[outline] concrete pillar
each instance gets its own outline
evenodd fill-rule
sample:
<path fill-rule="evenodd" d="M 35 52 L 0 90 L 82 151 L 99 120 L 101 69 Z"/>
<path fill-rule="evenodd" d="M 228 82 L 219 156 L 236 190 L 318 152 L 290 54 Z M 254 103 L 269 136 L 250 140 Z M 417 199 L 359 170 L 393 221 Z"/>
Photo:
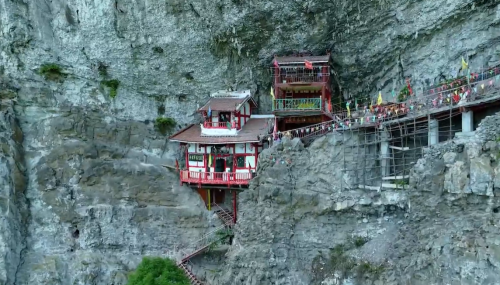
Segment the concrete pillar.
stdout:
<path fill-rule="evenodd" d="M 439 143 L 439 124 L 437 120 L 433 119 L 431 120 L 429 120 L 428 139 L 428 146 L 435 145 Z"/>
<path fill-rule="evenodd" d="M 462 133 L 466 133 L 474 131 L 473 122 L 473 111 L 462 112 Z"/>
<path fill-rule="evenodd" d="M 381 176 L 384 177 L 389 176 L 390 170 L 390 156 L 389 139 L 389 135 L 387 131 L 381 127 L 380 126 L 379 133 L 380 131 L 381 145 L 380 151 L 381 163 Z"/>

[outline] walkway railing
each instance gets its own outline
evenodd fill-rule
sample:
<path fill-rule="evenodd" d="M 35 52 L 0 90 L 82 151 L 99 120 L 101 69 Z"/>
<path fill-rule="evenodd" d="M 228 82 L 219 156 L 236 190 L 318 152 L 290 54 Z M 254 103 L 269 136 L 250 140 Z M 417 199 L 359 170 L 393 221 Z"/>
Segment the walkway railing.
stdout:
<path fill-rule="evenodd" d="M 300 99 L 275 99 L 273 102 L 273 111 L 299 111 L 318 110 L 322 110 L 322 102 L 321 98 L 302 98 Z"/>
<path fill-rule="evenodd" d="M 179 264 L 187 261 L 191 258 L 203 252 L 209 248 L 213 244 L 221 239 L 219 232 L 226 230 L 226 225 L 221 225 L 204 235 L 198 240 L 194 242 L 190 247 L 189 245 L 189 249 L 184 248 L 179 250 L 180 258 L 178 261 Z"/>
<path fill-rule="evenodd" d="M 385 122 L 408 116 L 420 116 L 429 113 L 452 108 L 457 108 L 463 105 L 486 98 L 497 85 L 500 85 L 500 69 L 496 67 L 475 75 L 473 82 L 462 81 L 461 84 L 442 85 L 427 90 L 426 95 L 416 96 L 411 96 L 404 102 L 369 107 L 367 106 L 358 107 L 358 109 L 351 107 L 350 111 L 345 110 L 330 114 L 334 119 L 329 121 L 283 132 L 278 132 L 274 138 L 275 139 L 281 138 L 285 136 L 292 138 L 298 137 L 303 138 L 322 134 L 336 130 L 345 130 L 363 127 L 375 126 Z"/>
<path fill-rule="evenodd" d="M 234 185 L 247 185 L 253 176 L 251 172 L 200 172 L 196 171 L 180 170 L 180 177 L 181 183 L 185 182 L 186 183 L 211 184 Z"/>
<path fill-rule="evenodd" d="M 209 122 L 205 121 L 207 122 L 203 122 L 203 127 L 206 128 L 212 128 L 229 129 L 236 128 L 237 126 L 237 124 L 236 123 L 226 122 Z"/>
<path fill-rule="evenodd" d="M 293 66 L 287 67 L 280 67 L 276 73 L 276 68 L 271 68 L 272 75 L 274 79 L 274 82 L 279 84 L 286 83 L 312 83 L 316 82 L 320 83 L 324 82 L 328 82 L 330 75 L 330 67 L 326 65 L 322 66 L 318 66 L 314 65 L 313 70 L 307 69 L 304 67 Z"/>

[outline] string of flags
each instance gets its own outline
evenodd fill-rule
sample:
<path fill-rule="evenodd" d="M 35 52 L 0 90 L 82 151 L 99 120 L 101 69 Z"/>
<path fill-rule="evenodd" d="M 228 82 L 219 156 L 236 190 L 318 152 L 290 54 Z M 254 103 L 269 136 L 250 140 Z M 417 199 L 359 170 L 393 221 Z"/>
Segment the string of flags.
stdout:
<path fill-rule="evenodd" d="M 351 111 L 351 101 L 346 102 L 346 112 L 342 113 L 332 114 L 337 118 L 336 122 L 324 123 L 283 132 L 278 131 L 275 123 L 275 131 L 273 132 L 278 138 L 284 135 L 290 137 L 302 136 L 316 132 L 343 129 L 343 130 L 362 125 L 378 125 L 381 121 L 386 120 L 411 112 L 418 111 L 425 107 L 430 108 L 438 108 L 448 105 L 458 104 L 465 99 L 469 100 L 470 95 L 483 90 L 488 86 L 496 85 L 500 80 L 500 66 L 480 73 L 470 73 L 465 76 L 454 81 L 425 90 L 426 95 L 422 97 L 410 97 L 410 101 L 383 106 L 382 92 L 380 90 L 374 107 L 374 101 L 370 100 L 369 105 L 360 106 L 357 97 L 353 102 L 356 116 L 352 116 Z M 410 96 L 414 94 L 409 79 L 406 79 L 406 87 Z M 462 58 L 462 70 L 466 70 L 469 64 Z M 395 85 L 391 91 L 392 98 L 396 97 Z M 271 95 L 274 100 L 274 93 L 271 88 Z"/>
<path fill-rule="evenodd" d="M 281 137 L 284 135 L 290 137 L 296 137 L 322 131 L 345 130 L 356 126 L 367 125 L 377 125 L 382 121 L 411 112 L 419 111 L 426 106 L 433 108 L 439 108 L 451 104 L 455 105 L 466 99 L 472 94 L 484 89 L 495 84 L 500 81 L 500 74 L 493 79 L 479 85 L 474 86 L 469 89 L 468 85 L 458 86 L 453 90 L 446 90 L 435 93 L 433 98 L 425 97 L 413 99 L 407 102 L 382 106 L 382 95 L 380 91 L 379 93 L 375 107 L 371 102 L 369 107 L 365 106 L 360 107 L 357 101 L 353 102 L 359 117 L 353 118 L 351 115 L 350 102 L 346 103 L 347 111 L 343 117 L 341 114 L 335 114 L 338 120 L 334 123 L 321 123 L 311 126 L 283 132 L 277 131 L 278 136 Z M 431 104 L 428 104 L 429 100 Z"/>

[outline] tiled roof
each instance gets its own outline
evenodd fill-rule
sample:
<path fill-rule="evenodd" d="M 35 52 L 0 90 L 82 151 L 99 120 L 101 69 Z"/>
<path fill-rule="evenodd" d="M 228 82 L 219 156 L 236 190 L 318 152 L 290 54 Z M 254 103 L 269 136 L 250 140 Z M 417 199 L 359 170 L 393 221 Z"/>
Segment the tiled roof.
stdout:
<path fill-rule="evenodd" d="M 330 56 L 331 55 L 325 55 L 323 56 L 302 56 L 304 57 L 290 56 L 276 57 L 275 59 L 278 63 L 279 64 L 295 64 L 302 63 L 306 60 L 310 61 L 312 63 L 325 63 L 329 62 Z"/>
<path fill-rule="evenodd" d="M 260 135 L 267 134 L 268 127 L 268 123 L 267 123 L 269 119 L 265 118 L 252 118 L 248 120 L 248 121 L 239 132 L 237 136 L 227 136 L 223 137 L 207 136 L 201 136 L 201 128 L 199 124 L 195 124 L 181 130 L 174 135 L 170 136 L 170 140 L 174 141 L 191 143 L 214 144 L 239 143 L 242 142 L 258 142 L 259 140 L 258 136 Z"/>
<path fill-rule="evenodd" d="M 211 98 L 204 106 L 197 110 L 200 111 L 207 111 L 209 108 L 213 111 L 235 111 L 244 103 L 250 99 L 250 97 L 246 97 L 242 98 Z"/>

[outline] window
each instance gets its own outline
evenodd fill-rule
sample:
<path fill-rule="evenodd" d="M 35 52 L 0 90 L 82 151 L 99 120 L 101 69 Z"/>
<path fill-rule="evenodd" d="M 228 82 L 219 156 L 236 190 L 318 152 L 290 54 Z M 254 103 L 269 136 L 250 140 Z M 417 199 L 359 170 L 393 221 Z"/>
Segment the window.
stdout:
<path fill-rule="evenodd" d="M 246 167 L 245 162 L 245 156 L 237 156 L 236 159 L 237 167 L 240 168 L 244 168 Z"/>

